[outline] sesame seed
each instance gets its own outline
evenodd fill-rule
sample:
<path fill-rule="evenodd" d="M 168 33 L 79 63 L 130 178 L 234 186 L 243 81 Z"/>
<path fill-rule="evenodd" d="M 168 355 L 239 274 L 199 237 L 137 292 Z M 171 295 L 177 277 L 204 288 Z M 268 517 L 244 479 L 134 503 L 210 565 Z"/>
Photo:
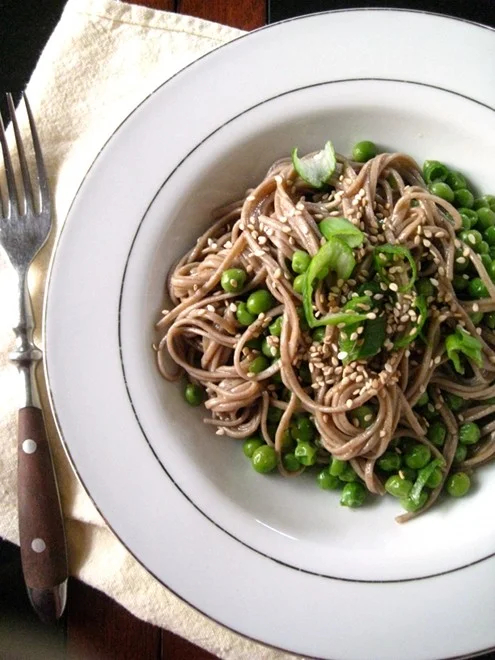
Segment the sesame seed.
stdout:
<path fill-rule="evenodd" d="M 346 351 L 340 351 L 337 356 L 337 357 L 339 360 L 343 360 L 343 359 L 347 358 L 348 354 L 348 352 Z"/>
<path fill-rule="evenodd" d="M 393 282 L 389 284 L 389 288 L 391 291 L 398 292 L 398 285 L 395 283 Z"/>
<path fill-rule="evenodd" d="M 347 408 L 351 408 L 353 404 L 352 400 L 350 399 L 348 399 L 345 404 Z"/>

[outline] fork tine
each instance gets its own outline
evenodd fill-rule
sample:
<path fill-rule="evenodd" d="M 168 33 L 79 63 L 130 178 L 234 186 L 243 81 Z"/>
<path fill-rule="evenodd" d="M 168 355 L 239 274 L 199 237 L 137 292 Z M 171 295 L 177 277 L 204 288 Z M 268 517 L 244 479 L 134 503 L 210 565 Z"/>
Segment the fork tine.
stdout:
<path fill-rule="evenodd" d="M 25 151 L 20 132 L 16 116 L 16 112 L 11 93 L 7 93 L 6 95 L 11 121 L 14 131 L 21 170 L 24 190 L 24 194 L 26 205 L 25 211 L 33 209 L 33 191 L 25 154 Z"/>
<path fill-rule="evenodd" d="M 0 113 L 0 140 L 2 151 L 7 183 L 8 202 L 7 207 L 7 212 L 3 214 L 6 218 L 9 214 L 9 210 L 17 211 L 18 207 L 17 196 L 17 192 L 16 188 L 13 168 L 6 138 L 4 126 L 2 118 Z"/>
<path fill-rule="evenodd" d="M 36 161 L 38 182 L 41 198 L 41 206 L 40 211 L 47 211 L 50 207 L 50 194 L 46 171 L 43 159 L 41 146 L 36 128 L 34 118 L 26 95 L 23 91 L 23 97 L 29 121 Z"/>

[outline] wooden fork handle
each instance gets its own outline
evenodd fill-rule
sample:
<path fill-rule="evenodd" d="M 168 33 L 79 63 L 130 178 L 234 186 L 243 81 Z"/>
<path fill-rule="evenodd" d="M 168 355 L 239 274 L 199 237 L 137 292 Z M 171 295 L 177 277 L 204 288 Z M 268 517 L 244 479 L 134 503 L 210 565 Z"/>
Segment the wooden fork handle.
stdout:
<path fill-rule="evenodd" d="M 39 408 L 32 406 L 20 409 L 18 415 L 18 509 L 21 557 L 24 577 L 33 606 L 42 620 L 53 621 L 61 616 L 65 607 L 68 571 L 66 545 L 61 507 L 55 475 L 42 412 Z"/>

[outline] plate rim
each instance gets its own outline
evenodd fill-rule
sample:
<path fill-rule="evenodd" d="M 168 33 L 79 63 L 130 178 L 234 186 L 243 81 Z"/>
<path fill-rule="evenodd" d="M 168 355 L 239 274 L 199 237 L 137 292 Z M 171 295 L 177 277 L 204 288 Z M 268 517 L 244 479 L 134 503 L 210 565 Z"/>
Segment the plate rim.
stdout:
<path fill-rule="evenodd" d="M 67 211 L 65 221 L 58 234 L 56 248 L 52 253 L 46 279 L 47 286 L 43 304 L 42 335 L 46 338 L 46 319 L 53 272 L 61 239 L 82 189 L 85 185 L 88 178 L 111 142 L 115 139 L 121 129 L 138 110 L 143 105 L 160 90 L 174 79 L 212 54 L 252 35 L 284 24 L 307 19 L 315 16 L 345 13 L 356 13 L 383 12 L 427 15 L 458 22 L 495 32 L 495 28 L 473 21 L 440 13 L 414 9 L 380 7 L 366 8 L 354 8 L 330 10 L 297 16 L 263 26 L 257 29 L 237 37 L 230 41 L 219 46 L 199 57 L 169 77 L 143 98 L 112 131 L 95 156 L 80 182 Z M 247 635 L 237 630 L 203 611 L 176 591 L 155 574 L 132 550 L 123 540 L 110 523 L 91 494 L 82 477 L 72 456 L 69 445 L 65 438 L 51 387 L 47 360 L 43 360 L 43 368 L 47 389 L 49 404 L 64 451 L 78 480 L 104 521 L 135 560 L 161 584 L 194 609 L 213 621 L 254 642 L 290 653 L 296 652 Z M 372 584 L 390 582 L 394 583 L 433 579 L 449 573 L 459 571 L 494 557 L 490 555 L 475 562 L 442 573 L 403 580 L 370 581 Z M 495 645 L 465 654 L 448 656 L 449 660 L 467 658 L 487 653 L 495 649 Z M 494 108 L 478 100 L 462 94 L 458 95 L 494 110 Z M 456 94 L 457 92 L 439 87 L 443 91 Z M 333 580 L 343 580 L 330 576 L 321 576 L 317 577 L 326 577 Z M 420 82 L 404 80 L 416 84 L 425 84 Z M 352 582 L 369 582 L 360 580 L 348 580 Z M 211 520 L 214 526 L 218 527 L 217 523 Z M 187 495 L 181 491 L 182 495 L 189 499 Z M 267 557 L 273 561 L 278 561 L 271 557 Z M 238 542 L 243 542 L 233 537 Z"/>

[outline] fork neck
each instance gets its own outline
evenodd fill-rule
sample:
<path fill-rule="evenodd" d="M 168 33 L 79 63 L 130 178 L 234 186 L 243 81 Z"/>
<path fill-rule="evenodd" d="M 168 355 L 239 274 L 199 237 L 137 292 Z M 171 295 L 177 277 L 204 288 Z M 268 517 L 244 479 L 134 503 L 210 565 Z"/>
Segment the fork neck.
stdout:
<path fill-rule="evenodd" d="M 18 272 L 18 315 L 13 329 L 16 337 L 15 349 L 9 356 L 11 361 L 16 364 L 24 384 L 24 405 L 29 406 L 34 405 L 39 407 L 39 398 L 34 373 L 37 363 L 42 359 L 42 353 L 34 342 L 33 335 L 35 324 L 31 301 L 27 281 L 27 272 Z"/>

